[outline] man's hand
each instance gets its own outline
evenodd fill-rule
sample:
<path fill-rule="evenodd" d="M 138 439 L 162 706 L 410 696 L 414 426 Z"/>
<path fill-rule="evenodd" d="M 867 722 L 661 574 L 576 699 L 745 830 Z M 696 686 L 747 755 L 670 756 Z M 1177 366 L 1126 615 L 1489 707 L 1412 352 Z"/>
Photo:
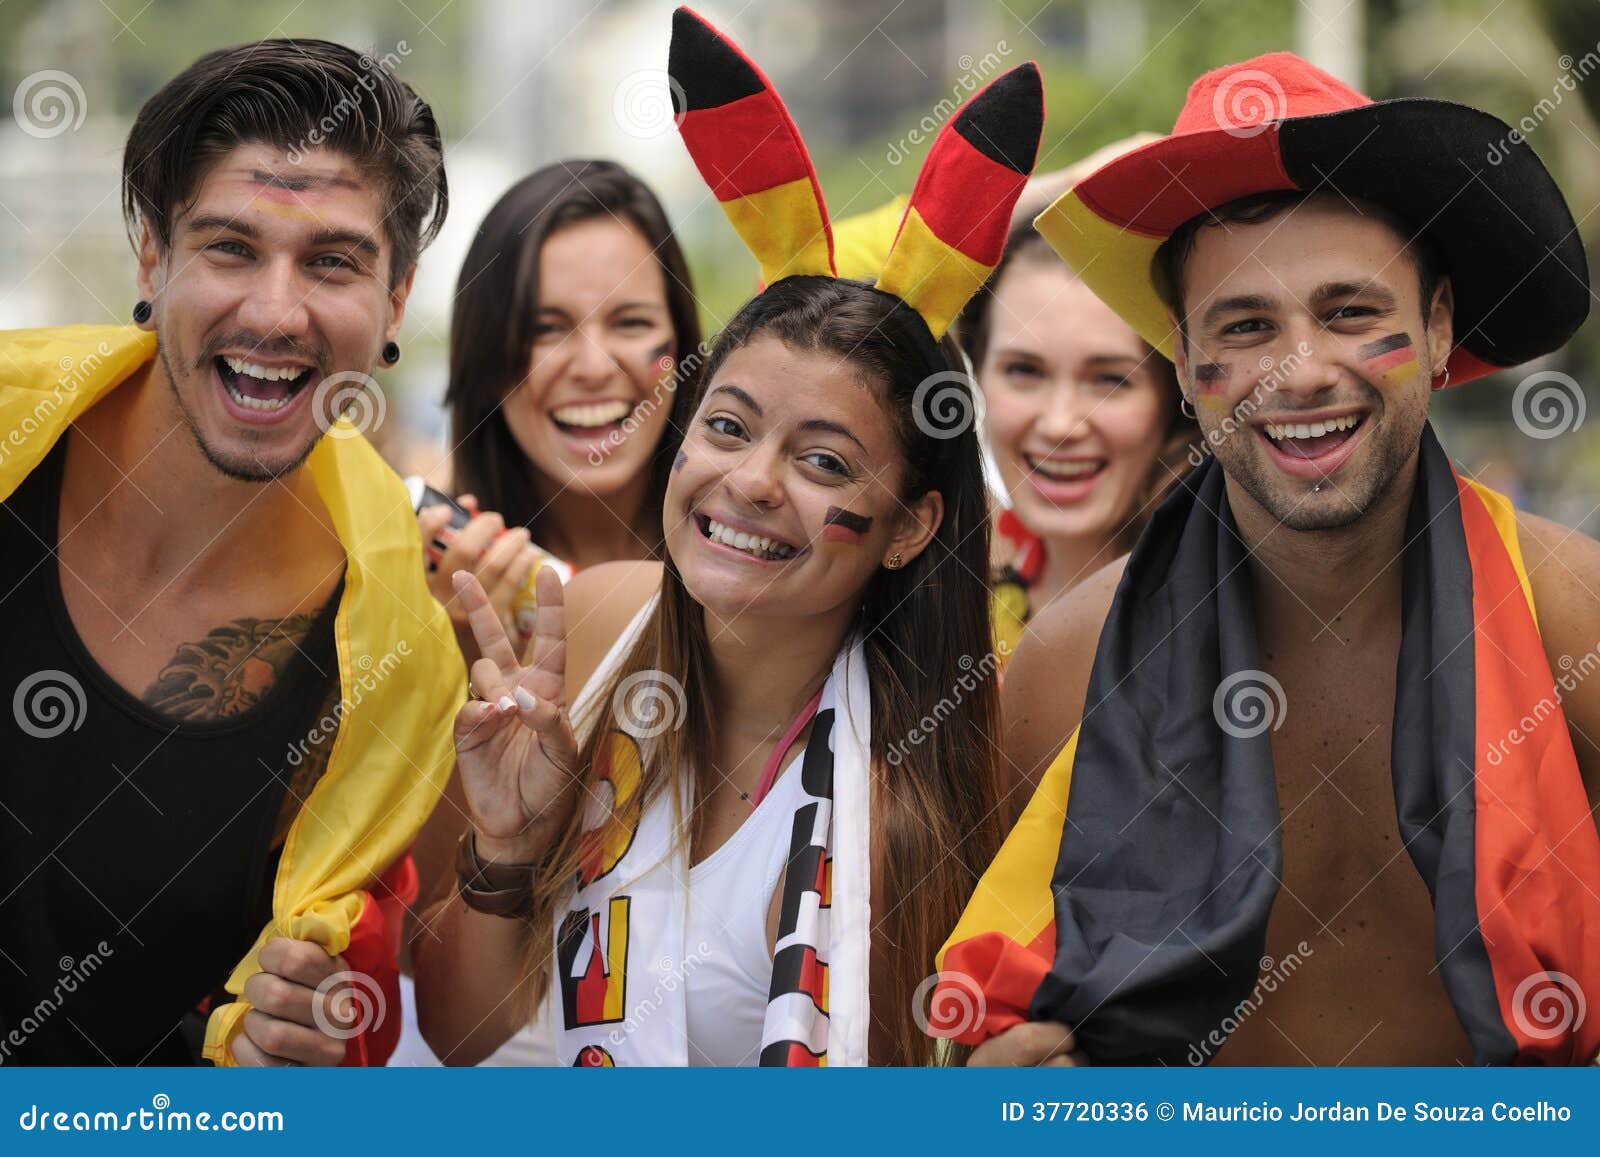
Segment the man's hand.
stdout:
<path fill-rule="evenodd" d="M 1090 1065 L 1087 1056 L 1076 1049 L 1074 1034 L 1066 1025 L 1053 1022 L 1028 1022 L 1013 1027 L 977 1046 L 968 1061 L 968 1066 L 985 1067 L 1079 1067 Z"/>
<path fill-rule="evenodd" d="M 357 1011 L 345 984 L 318 993 L 318 988 L 329 978 L 348 969 L 342 957 L 331 956 L 315 942 L 273 937 L 263 947 L 259 956 L 262 971 L 246 979 L 242 996 L 253 1006 L 243 1019 L 243 1030 L 234 1037 L 232 1052 L 240 1066 L 279 1067 L 287 1065 L 338 1066 L 344 1059 L 349 1032 L 343 1027 L 352 1025 Z"/>

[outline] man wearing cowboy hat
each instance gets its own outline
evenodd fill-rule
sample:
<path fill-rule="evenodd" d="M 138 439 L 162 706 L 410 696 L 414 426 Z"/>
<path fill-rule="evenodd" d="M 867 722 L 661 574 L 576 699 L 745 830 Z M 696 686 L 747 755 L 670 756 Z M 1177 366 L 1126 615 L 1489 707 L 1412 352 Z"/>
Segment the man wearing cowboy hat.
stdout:
<path fill-rule="evenodd" d="M 1588 314 L 1586 259 L 1562 196 L 1538 158 L 1495 117 L 1458 104 L 1416 98 L 1375 103 L 1290 54 L 1279 52 L 1202 76 L 1170 135 L 1108 163 L 1060 198 L 1036 224 L 1085 282 L 1174 362 L 1210 454 L 1165 501 L 1129 558 L 1111 565 L 1033 621 L 1005 685 L 1008 756 L 1039 789 L 940 956 L 943 984 L 978 989 L 978 1018 L 947 1033 L 977 1048 L 974 1063 L 1590 1063 L 1600 1049 L 1600 746 L 1600 597 L 1600 544 L 1512 506 L 1450 463 L 1427 422 L 1432 391 L 1557 351 Z M 1500 141 L 1502 164 L 1481 160 Z"/>

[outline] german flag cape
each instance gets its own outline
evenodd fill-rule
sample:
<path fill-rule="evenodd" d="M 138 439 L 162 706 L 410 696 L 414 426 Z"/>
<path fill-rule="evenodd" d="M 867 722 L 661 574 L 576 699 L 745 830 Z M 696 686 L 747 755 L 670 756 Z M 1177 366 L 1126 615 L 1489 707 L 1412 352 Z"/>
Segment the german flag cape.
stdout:
<path fill-rule="evenodd" d="M 1279 808 L 1268 727 L 1233 726 L 1213 701 L 1261 676 L 1247 558 L 1227 502 L 1222 468 L 1209 459 L 1164 501 L 1130 557 L 1100 639 L 1081 725 L 1055 760 L 939 957 L 946 1007 L 978 1010 L 977 1024 L 955 1038 L 972 1044 L 1026 1019 L 1064 1021 L 1095 1063 L 1179 1063 L 1253 991 L 1282 864 Z M 1503 496 L 1457 476 L 1429 427 L 1424 438 L 1403 563 L 1403 617 L 1391 759 L 1399 825 L 1409 856 L 1434 897 L 1436 954 L 1447 992 L 1481 1063 L 1588 1064 L 1600 1049 L 1600 1016 L 1549 1018 L 1550 1003 L 1600 993 L 1600 845 L 1536 622 L 1510 504 Z M 1184 792 L 1172 792 L 1168 768 L 1183 769 Z"/>
<path fill-rule="evenodd" d="M 378 901 L 365 889 L 403 856 L 440 796 L 453 766 L 452 720 L 465 695 L 465 670 L 446 615 L 427 590 L 415 521 L 404 485 L 354 427 L 342 422 L 318 443 L 306 463 L 346 552 L 346 579 L 334 625 L 341 686 L 341 720 L 328 765 L 289 829 L 273 885 L 273 919 L 225 983 L 237 997 L 248 977 L 260 971 L 258 951 L 273 935 L 315 941 L 356 968 L 380 970 L 393 962 L 352 946 L 352 932 L 378 925 Z M 130 326 L 77 326 L 0 333 L 0 427 L 8 432 L 0 447 L 0 501 L 10 496 L 75 419 L 155 356 L 156 336 Z M 250 1005 L 243 998 L 216 1008 L 208 1023 L 203 1055 L 221 1066 L 234 1064 L 230 1045 Z M 359 941 L 387 953 L 381 937 L 362 934 Z"/>

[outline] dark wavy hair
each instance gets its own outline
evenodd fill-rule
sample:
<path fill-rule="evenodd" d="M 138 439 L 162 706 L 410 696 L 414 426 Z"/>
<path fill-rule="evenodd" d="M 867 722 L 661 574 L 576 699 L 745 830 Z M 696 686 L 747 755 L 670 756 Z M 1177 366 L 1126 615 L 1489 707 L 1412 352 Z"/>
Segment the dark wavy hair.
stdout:
<path fill-rule="evenodd" d="M 430 106 L 382 62 L 342 45 L 319 39 L 265 39 L 205 54 L 144 103 L 130 131 L 123 158 L 123 216 L 136 250 L 140 225 L 148 225 L 163 248 L 171 244 L 172 226 L 212 165 L 241 143 L 262 142 L 294 153 L 319 146 L 345 154 L 379 179 L 383 193 L 383 227 L 391 243 L 390 283 L 398 282 L 443 225 L 449 205 L 440 131 Z"/>
<path fill-rule="evenodd" d="M 450 377 L 445 399 L 450 411 L 454 489 L 475 494 L 482 509 L 500 511 L 508 526 L 526 525 L 538 540 L 537 515 L 542 507 L 531 465 L 506 424 L 500 405 L 527 375 L 536 333 L 540 256 L 545 239 L 561 227 L 605 216 L 636 227 L 649 243 L 665 277 L 668 313 L 673 327 L 679 380 L 690 378 L 700 356 L 701 330 L 687 262 L 658 199 L 646 184 L 623 167 L 611 161 L 576 159 L 549 164 L 515 184 L 499 199 L 479 227 L 463 264 L 456 292 L 450 338 Z M 675 389 L 667 430 L 651 457 L 646 509 L 656 525 L 678 436 L 694 409 L 690 389 Z"/>
<path fill-rule="evenodd" d="M 874 912 L 873 993 L 888 1000 L 873 1009 L 874 1039 L 888 1043 L 874 1064 L 945 1064 L 965 1054 L 923 1034 L 926 1010 L 913 1008 L 919 984 L 934 971 L 934 957 L 1001 842 L 997 778 L 998 704 L 986 574 L 989 554 L 988 501 L 971 398 L 966 398 L 967 421 L 952 429 L 927 415 L 929 378 L 954 371 L 953 345 L 935 345 L 923 322 L 899 300 L 859 282 L 798 275 L 779 281 L 745 305 L 716 339 L 694 391 L 696 404 L 729 353 L 762 337 L 775 337 L 793 348 L 837 354 L 877 385 L 904 455 L 900 499 L 908 503 L 935 489 L 944 499 L 943 519 L 927 548 L 901 570 L 878 569 L 863 592 L 857 621 L 871 683 L 874 838 L 884 886 Z M 610 701 L 623 681 L 641 671 L 663 673 L 683 686 L 687 708 L 684 725 L 657 738 L 648 755 L 638 798 L 641 806 L 664 790 L 681 768 L 698 777 L 693 799 L 709 798 L 709 752 L 717 729 L 704 608 L 692 598 L 670 556 L 666 558 L 658 607 L 597 702 Z M 536 908 L 547 921 L 576 872 L 582 815 L 575 815 L 536 887 Z M 530 951 L 531 993 L 543 991 L 549 962 L 547 924 Z M 609 734 L 597 727 L 584 741 L 579 764 L 592 777 Z M 687 818 L 691 847 L 704 821 L 698 808 Z M 829 673 L 813 673 L 819 687 Z"/>

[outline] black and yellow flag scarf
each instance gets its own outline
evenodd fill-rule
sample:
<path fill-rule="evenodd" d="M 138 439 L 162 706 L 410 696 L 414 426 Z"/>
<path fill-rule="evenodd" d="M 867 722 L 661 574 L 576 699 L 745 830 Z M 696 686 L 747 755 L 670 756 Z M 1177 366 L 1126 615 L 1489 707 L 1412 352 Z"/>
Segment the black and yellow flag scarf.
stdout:
<path fill-rule="evenodd" d="M 973 1044 L 1024 1019 L 1064 1021 L 1095 1063 L 1181 1063 L 1252 992 L 1281 872 L 1280 812 L 1268 729 L 1222 728 L 1213 709 L 1216 689 L 1260 671 L 1248 560 L 1228 506 L 1220 464 L 1208 460 L 1165 500 L 1130 557 L 1099 642 L 1082 723 L 1059 754 L 939 957 L 947 1005 L 979 1012 L 954 1038 Z M 1600 1015 L 1541 1020 L 1538 1003 L 1554 985 L 1576 999 L 1600 993 L 1600 847 L 1553 677 L 1540 638 L 1509 501 L 1457 474 L 1429 428 L 1405 537 L 1403 616 L 1391 758 L 1399 825 L 1408 853 L 1434 898 L 1436 951 L 1446 990 L 1481 1063 L 1588 1064 L 1600 1049 Z M 1169 769 L 1182 769 L 1185 792 L 1172 792 Z"/>

